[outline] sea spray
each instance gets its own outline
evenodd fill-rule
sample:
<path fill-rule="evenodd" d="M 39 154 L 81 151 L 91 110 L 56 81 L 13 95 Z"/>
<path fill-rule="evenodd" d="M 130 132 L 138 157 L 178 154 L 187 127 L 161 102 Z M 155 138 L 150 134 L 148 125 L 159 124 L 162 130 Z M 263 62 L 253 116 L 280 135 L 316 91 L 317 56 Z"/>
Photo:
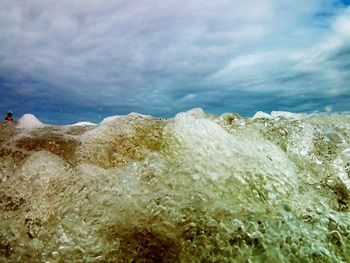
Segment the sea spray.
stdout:
<path fill-rule="evenodd" d="M 76 261 L 106 262 L 198 262 L 202 261 L 219 262 L 345 262 L 350 261 L 349 175 L 350 171 L 350 117 L 346 115 L 311 115 L 276 112 L 271 115 L 260 114 L 251 119 L 229 113 L 219 116 L 208 115 L 198 108 L 167 120 L 136 114 L 115 117 L 99 125 L 69 126 L 39 126 L 26 129 L 8 125 L 0 127 L 0 262 L 24 261 L 45 262 Z"/>

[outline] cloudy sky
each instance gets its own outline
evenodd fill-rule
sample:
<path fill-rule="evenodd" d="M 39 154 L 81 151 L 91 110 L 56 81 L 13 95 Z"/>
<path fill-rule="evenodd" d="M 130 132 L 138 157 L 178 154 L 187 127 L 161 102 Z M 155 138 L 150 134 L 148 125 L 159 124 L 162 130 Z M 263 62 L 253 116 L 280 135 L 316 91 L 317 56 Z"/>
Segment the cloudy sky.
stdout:
<path fill-rule="evenodd" d="M 350 0 L 217 0 L 213 1 L 197 0 L 103 0 L 25 0 L 0 0 L 0 113 L 11 109 L 17 118 L 24 113 L 33 113 L 41 120 L 48 123 L 70 123 L 80 121 L 98 122 L 106 116 L 136 112 L 169 118 L 178 112 L 201 106 L 208 113 L 236 112 L 244 116 L 251 116 L 257 111 L 285 110 L 295 112 L 350 111 Z"/>

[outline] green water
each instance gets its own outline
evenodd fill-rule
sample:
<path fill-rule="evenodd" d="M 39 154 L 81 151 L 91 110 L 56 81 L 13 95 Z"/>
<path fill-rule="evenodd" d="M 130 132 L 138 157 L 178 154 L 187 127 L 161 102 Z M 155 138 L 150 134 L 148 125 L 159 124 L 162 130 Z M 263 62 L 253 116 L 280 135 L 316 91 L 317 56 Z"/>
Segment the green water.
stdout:
<path fill-rule="evenodd" d="M 236 114 L 208 115 L 198 108 L 169 120 L 134 114 L 122 116 L 102 125 L 81 127 L 61 126 L 47 126 L 30 130 L 7 125 L 0 127 L 0 262 L 350 262 L 349 174 L 350 170 L 350 116 L 337 114 L 327 115 L 285 115 L 273 118 L 242 118 Z"/>

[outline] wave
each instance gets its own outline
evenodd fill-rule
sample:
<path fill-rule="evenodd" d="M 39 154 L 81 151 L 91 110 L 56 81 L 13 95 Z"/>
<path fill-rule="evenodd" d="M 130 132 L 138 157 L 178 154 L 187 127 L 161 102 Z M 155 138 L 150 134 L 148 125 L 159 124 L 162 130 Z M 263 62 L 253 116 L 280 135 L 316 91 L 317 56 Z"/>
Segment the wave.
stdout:
<path fill-rule="evenodd" d="M 251 118 L 244 118 L 232 112 L 217 116 L 206 114 L 200 108 L 178 114 L 171 120 L 133 113 L 129 115 L 110 117 L 98 125 L 90 123 L 62 126 L 45 125 L 29 114 L 17 125 L 7 124 L 0 127 L 0 262 L 25 261 L 54 262 L 58 261 L 125 262 L 197 262 L 201 261 L 220 262 L 259 262 L 263 261 L 294 262 L 305 261 L 350 262 L 349 174 L 350 170 L 350 116 L 342 114 L 295 114 L 284 112 L 260 113 Z"/>

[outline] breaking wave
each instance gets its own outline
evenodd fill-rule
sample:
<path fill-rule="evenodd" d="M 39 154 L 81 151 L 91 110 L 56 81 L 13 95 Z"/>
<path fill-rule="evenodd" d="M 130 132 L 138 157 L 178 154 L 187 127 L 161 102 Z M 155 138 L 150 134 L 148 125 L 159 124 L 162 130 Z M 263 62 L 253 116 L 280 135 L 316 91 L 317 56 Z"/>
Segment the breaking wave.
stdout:
<path fill-rule="evenodd" d="M 109 118 L 99 125 L 88 123 L 66 126 L 46 126 L 28 115 L 17 127 L 9 124 L 0 127 L 0 262 L 62 262 L 66 261 L 95 262 L 327 262 L 350 262 L 350 219 L 349 215 L 350 163 L 350 116 L 338 114 L 322 114 L 310 115 L 275 112 L 271 114 L 259 113 L 252 118 L 244 118 L 231 112 L 220 116 L 208 115 L 198 108 L 185 113 L 180 113 L 173 119 L 163 119 L 137 114 Z"/>

